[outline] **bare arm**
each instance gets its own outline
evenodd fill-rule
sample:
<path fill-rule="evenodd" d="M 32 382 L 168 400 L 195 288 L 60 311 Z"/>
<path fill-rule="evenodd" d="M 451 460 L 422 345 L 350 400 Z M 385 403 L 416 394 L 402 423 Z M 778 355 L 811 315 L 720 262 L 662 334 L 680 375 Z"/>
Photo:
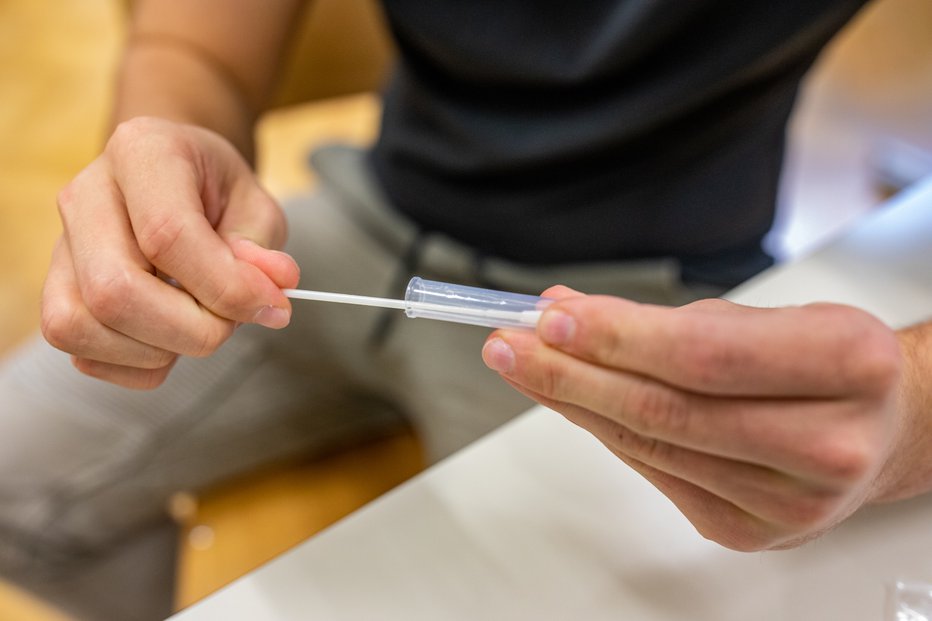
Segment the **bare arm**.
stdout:
<path fill-rule="evenodd" d="M 76 368 L 86 374 L 128 387 L 151 388 L 162 384 L 179 355 L 207 356 L 219 347 L 240 323 L 254 323 L 277 329 L 288 324 L 292 307 L 280 289 L 297 285 L 299 268 L 291 258 L 278 251 L 286 239 L 286 223 L 279 206 L 258 184 L 249 162 L 253 152 L 252 127 L 272 88 L 277 66 L 302 3 L 294 0 L 141 0 L 137 3 L 117 91 L 113 132 L 103 152 L 60 192 L 58 201 L 64 232 L 53 254 L 43 293 L 42 330 L 49 343 L 71 354 Z M 163 275 L 174 277 L 182 290 L 165 283 Z"/>
<path fill-rule="evenodd" d="M 252 127 L 258 115 L 266 106 L 297 18 L 306 3 L 299 0 L 136 0 L 124 56 L 120 71 L 114 115 L 114 125 L 137 116 L 153 116 L 202 126 L 220 133 L 234 144 L 248 160 L 253 156 Z"/>

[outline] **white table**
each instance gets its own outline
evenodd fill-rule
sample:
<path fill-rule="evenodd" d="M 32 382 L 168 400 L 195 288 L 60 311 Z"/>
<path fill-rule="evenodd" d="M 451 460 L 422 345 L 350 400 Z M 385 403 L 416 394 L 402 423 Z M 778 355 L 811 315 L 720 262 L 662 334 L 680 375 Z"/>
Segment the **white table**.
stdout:
<path fill-rule="evenodd" d="M 176 621 L 255 619 L 274 621 L 321 619 L 557 619 L 593 621 L 603 619 L 730 621 L 737 620 L 882 619 L 886 585 L 901 578 L 932 580 L 932 496 L 864 510 L 822 539 L 793 551 L 747 554 L 732 552 L 702 539 L 666 499 L 607 452 L 597 441 L 548 410 L 538 407 L 284 555 L 175 617 Z M 783 305 L 826 299 L 858 305 L 897 327 L 932 316 L 932 180 L 904 194 L 814 255 L 769 271 L 731 293 L 730 299 L 752 305 Z"/>

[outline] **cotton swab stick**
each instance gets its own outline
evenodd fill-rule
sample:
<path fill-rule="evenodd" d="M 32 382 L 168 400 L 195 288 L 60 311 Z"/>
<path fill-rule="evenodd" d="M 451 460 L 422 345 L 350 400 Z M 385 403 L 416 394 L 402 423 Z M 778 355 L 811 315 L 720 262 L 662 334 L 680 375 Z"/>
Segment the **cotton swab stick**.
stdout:
<path fill-rule="evenodd" d="M 357 305 L 404 310 L 407 304 L 406 300 L 336 293 L 319 291 L 296 289 L 282 289 L 284 295 L 289 298 Z"/>

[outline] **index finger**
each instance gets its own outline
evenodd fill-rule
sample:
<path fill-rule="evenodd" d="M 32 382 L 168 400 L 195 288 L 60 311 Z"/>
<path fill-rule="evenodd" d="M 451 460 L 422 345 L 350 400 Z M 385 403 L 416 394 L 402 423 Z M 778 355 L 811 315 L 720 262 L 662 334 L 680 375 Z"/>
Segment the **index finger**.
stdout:
<path fill-rule="evenodd" d="M 117 169 L 116 174 L 128 208 L 130 221 L 139 246 L 146 259 L 162 272 L 171 276 L 202 305 L 218 316 L 241 322 L 253 322 L 260 318 L 266 323 L 286 324 L 291 305 L 276 284 L 256 266 L 236 258 L 233 251 L 214 229 L 206 211 L 214 205 L 205 205 L 206 201 L 228 202 L 221 208 L 228 209 L 236 208 L 235 200 L 245 200 L 242 193 L 232 196 L 204 196 L 211 192 L 190 161 L 180 156 L 169 153 L 152 162 L 144 158 L 126 158 Z M 279 320 L 269 322 L 277 316 Z"/>
<path fill-rule="evenodd" d="M 684 389 L 707 394 L 755 396 L 839 396 L 872 389 L 882 382 L 891 348 L 876 320 L 856 309 L 835 305 L 764 309 L 747 307 L 720 300 L 708 300 L 678 308 L 647 305 L 607 296 L 588 296 L 563 299 L 545 309 L 537 331 L 545 342 L 572 355 L 600 365 L 645 375 Z"/>

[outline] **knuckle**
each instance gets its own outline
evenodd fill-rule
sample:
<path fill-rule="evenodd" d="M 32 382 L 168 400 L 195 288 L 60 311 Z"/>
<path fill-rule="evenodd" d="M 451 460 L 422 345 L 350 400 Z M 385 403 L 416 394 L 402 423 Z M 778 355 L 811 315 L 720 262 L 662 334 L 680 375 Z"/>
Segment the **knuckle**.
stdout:
<path fill-rule="evenodd" d="M 862 338 L 858 348 L 858 354 L 852 358 L 857 358 L 857 368 L 853 373 L 857 378 L 857 383 L 872 393 L 886 395 L 898 382 L 901 372 L 902 362 L 896 338 L 892 331 L 885 328 L 881 330 L 873 330 L 867 338 Z"/>
<path fill-rule="evenodd" d="M 593 350 L 593 356 L 595 360 L 607 365 L 611 365 L 622 357 L 622 353 L 626 347 L 625 337 L 622 330 L 608 329 L 604 329 L 599 331 L 595 338 L 588 339 L 589 343 Z"/>
<path fill-rule="evenodd" d="M 76 356 L 72 358 L 72 366 L 82 374 L 92 378 L 117 384 L 122 384 L 114 375 L 110 365 L 87 359 Z"/>
<path fill-rule="evenodd" d="M 687 403 L 672 391 L 643 381 L 631 387 L 620 400 L 618 416 L 623 420 L 630 420 L 635 431 L 643 436 L 652 437 L 675 437 L 683 431 L 687 425 L 689 413 Z"/>
<path fill-rule="evenodd" d="M 209 332 L 206 331 L 201 334 L 199 339 L 193 344 L 189 356 L 196 358 L 206 358 L 213 354 L 220 346 L 220 342 Z"/>
<path fill-rule="evenodd" d="M 828 505 L 817 502 L 810 507 L 800 509 L 800 515 L 795 519 L 795 523 L 766 519 L 738 510 L 726 514 L 723 518 L 716 521 L 697 526 L 697 531 L 707 539 L 734 551 L 746 553 L 770 550 L 784 550 L 797 547 L 817 537 L 826 531 L 831 525 L 834 514 L 834 505 Z"/>
<path fill-rule="evenodd" d="M 245 286 L 234 286 L 232 279 L 211 283 L 210 287 L 203 287 L 210 292 L 201 296 L 201 303 L 219 315 L 226 317 L 240 317 L 245 311 L 256 308 L 256 296 Z"/>
<path fill-rule="evenodd" d="M 216 352 L 224 342 L 228 339 L 232 332 L 233 326 L 232 322 L 225 322 L 224 326 L 220 327 L 213 325 L 204 328 L 193 342 L 191 347 L 187 354 L 192 357 L 197 358 L 204 358 L 208 357 Z"/>
<path fill-rule="evenodd" d="M 85 329 L 80 325 L 79 312 L 76 306 L 63 303 L 52 303 L 44 300 L 41 308 L 40 321 L 40 330 L 47 342 L 57 349 L 68 352 L 76 351 L 76 341 L 80 341 L 82 337 L 78 336 L 84 333 Z"/>
<path fill-rule="evenodd" d="M 134 383 L 131 387 L 141 390 L 153 390 L 161 386 L 166 380 L 170 372 L 170 368 L 159 368 L 161 369 L 147 370 L 139 374 Z"/>
<path fill-rule="evenodd" d="M 82 287 L 82 294 L 86 305 L 92 316 L 105 325 L 112 326 L 120 322 L 127 308 L 131 306 L 134 295 L 134 287 L 132 279 L 128 273 L 122 270 L 114 270 L 114 271 L 98 274 L 90 278 Z"/>
<path fill-rule="evenodd" d="M 164 368 L 171 365 L 177 358 L 177 354 L 161 349 L 150 347 L 145 350 L 139 365 L 141 368 L 153 370 Z"/>
<path fill-rule="evenodd" d="M 836 493 L 814 491 L 808 494 L 799 495 L 788 501 L 779 503 L 777 519 L 786 530 L 797 535 L 804 535 L 819 530 L 832 520 L 839 508 L 839 497 Z"/>
<path fill-rule="evenodd" d="M 178 158 L 189 161 L 194 157 L 194 150 L 187 138 L 185 131 L 173 122 L 151 117 L 138 117 L 119 123 L 107 143 L 105 152 L 118 169 L 121 163 L 132 163 L 136 165 L 156 166 L 166 158 Z"/>
<path fill-rule="evenodd" d="M 119 151 L 126 149 L 134 149 L 150 145 L 156 141 L 163 141 L 168 134 L 166 130 L 169 125 L 166 121 L 152 117 L 140 116 L 119 123 L 114 130 L 106 147 Z"/>
<path fill-rule="evenodd" d="M 75 191 L 74 182 L 72 181 L 59 190 L 56 197 L 56 204 L 60 215 L 64 217 L 72 211 L 75 198 Z"/>
<path fill-rule="evenodd" d="M 764 551 L 770 549 L 779 541 L 774 537 L 748 530 L 749 531 L 738 531 L 724 535 L 720 535 L 715 541 L 724 547 L 739 552 L 748 553 Z"/>
<path fill-rule="evenodd" d="M 154 130 L 154 119 L 147 117 L 136 117 L 120 122 L 115 128 L 109 142 L 119 144 L 130 142 L 139 137 L 147 134 Z"/>
<path fill-rule="evenodd" d="M 739 552 L 755 552 L 768 549 L 777 543 L 779 539 L 775 528 L 759 519 L 735 507 L 723 509 L 722 514 L 715 520 L 704 520 L 700 523 L 694 523 L 695 528 L 701 536 L 726 548 Z"/>
<path fill-rule="evenodd" d="M 857 485 L 870 475 L 874 468 L 879 452 L 876 446 L 878 442 L 858 437 L 854 434 L 836 434 L 831 439 L 827 439 L 818 447 L 817 466 L 821 475 L 826 479 L 844 487 L 849 487 Z"/>
<path fill-rule="evenodd" d="M 720 298 L 705 298 L 689 303 L 682 308 L 688 308 L 705 312 L 718 313 L 724 310 L 731 309 L 735 307 L 734 303 L 728 301 Z"/>
<path fill-rule="evenodd" d="M 833 327 L 836 358 L 840 361 L 839 370 L 842 379 L 847 385 L 869 394 L 887 394 L 899 379 L 902 362 L 898 343 L 894 332 L 870 314 L 855 308 L 839 305 L 823 304 L 814 306 L 825 315 L 825 320 Z"/>
<path fill-rule="evenodd" d="M 247 278 L 240 278 L 235 275 L 220 277 L 214 274 L 205 276 L 195 289 L 199 292 L 197 296 L 199 302 L 217 316 L 226 320 L 236 320 L 244 323 L 253 321 L 258 311 L 262 306 L 262 297 L 256 284 Z"/>
<path fill-rule="evenodd" d="M 128 156 L 133 151 L 137 150 L 154 130 L 152 120 L 143 117 L 139 117 L 124 121 L 118 124 L 111 135 L 105 147 L 106 151 L 113 154 L 118 161 Z"/>
<path fill-rule="evenodd" d="M 559 368 L 552 362 L 541 365 L 539 374 L 537 390 L 542 394 L 549 397 L 555 397 L 559 396 L 562 385 L 562 374 Z"/>
<path fill-rule="evenodd" d="M 726 534 L 717 529 L 696 527 L 699 534 L 706 539 L 733 551 L 749 553 L 763 550 L 768 547 L 767 541 L 749 532 L 734 529 Z"/>
<path fill-rule="evenodd" d="M 115 367 L 111 365 L 82 358 L 74 357 L 71 364 L 81 373 L 90 377 L 115 384 L 127 388 L 139 390 L 152 390 L 162 385 L 168 377 L 171 367 L 152 370 L 124 367 Z"/>
<path fill-rule="evenodd" d="M 619 429 L 616 433 L 616 438 L 624 448 L 640 461 L 653 466 L 662 468 L 663 465 L 668 463 L 673 447 L 668 443 L 655 438 Z"/>
<path fill-rule="evenodd" d="M 178 246 L 184 232 L 185 226 L 183 220 L 174 212 L 164 212 L 148 219 L 137 235 L 137 242 L 142 253 L 150 262 L 156 265 L 169 265 L 178 257 Z"/>
<path fill-rule="evenodd" d="M 98 366 L 91 361 L 80 357 L 72 357 L 71 362 L 73 367 L 83 374 L 90 376 L 90 377 L 101 378 L 99 371 Z"/>

